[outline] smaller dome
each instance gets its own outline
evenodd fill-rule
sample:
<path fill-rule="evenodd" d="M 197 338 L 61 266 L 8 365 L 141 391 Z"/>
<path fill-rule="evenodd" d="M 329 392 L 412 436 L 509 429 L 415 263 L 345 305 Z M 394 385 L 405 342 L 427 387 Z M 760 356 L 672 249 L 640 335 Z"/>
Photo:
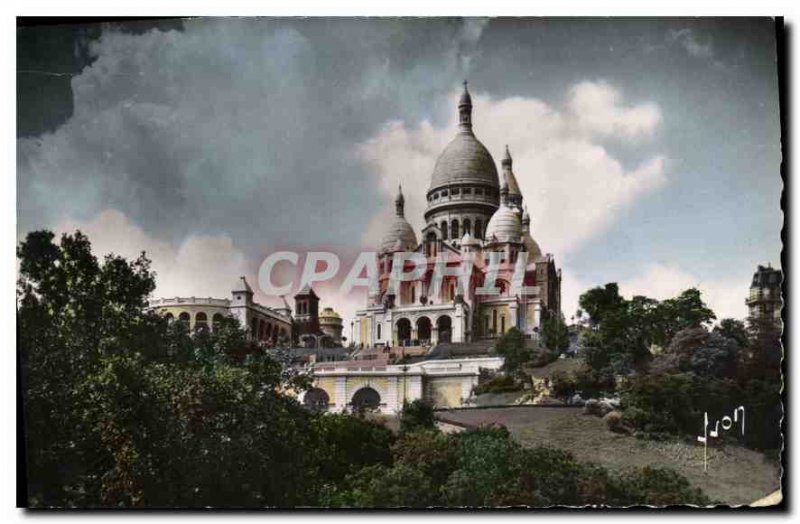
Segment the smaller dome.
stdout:
<path fill-rule="evenodd" d="M 336 324 L 341 323 L 342 320 L 340 315 L 330 307 L 326 307 L 320 312 L 319 317 L 321 323 L 326 324 Z"/>
<path fill-rule="evenodd" d="M 418 244 L 414 230 L 404 217 L 404 204 L 405 200 L 402 193 L 402 188 L 399 187 L 397 197 L 395 201 L 395 215 L 386 230 L 381 242 L 380 252 L 405 251 L 415 250 Z"/>
<path fill-rule="evenodd" d="M 522 235 L 522 229 L 520 215 L 513 209 L 503 203 L 492 216 L 486 228 L 485 237 L 487 241 L 518 241 Z"/>
<path fill-rule="evenodd" d="M 393 251 L 414 250 L 418 245 L 417 239 L 414 231 L 412 227 L 404 217 L 399 216 L 395 216 L 387 228 L 381 243 L 380 251 L 383 252 Z"/>

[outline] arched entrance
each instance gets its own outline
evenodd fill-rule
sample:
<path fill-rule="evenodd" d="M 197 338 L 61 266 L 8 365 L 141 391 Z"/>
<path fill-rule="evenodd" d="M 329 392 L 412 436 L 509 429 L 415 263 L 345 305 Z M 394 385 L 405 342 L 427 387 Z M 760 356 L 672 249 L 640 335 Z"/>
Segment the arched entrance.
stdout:
<path fill-rule="evenodd" d="M 354 410 L 358 411 L 367 410 L 375 410 L 379 408 L 381 399 L 379 393 L 374 389 L 370 387 L 363 387 L 354 394 L 352 398 L 351 404 Z"/>
<path fill-rule="evenodd" d="M 445 315 L 438 318 L 437 320 L 438 338 L 439 342 L 452 342 L 452 322 L 450 316 Z"/>
<path fill-rule="evenodd" d="M 410 319 L 402 318 L 397 321 L 396 325 L 397 329 L 397 333 L 398 345 L 403 346 L 407 346 L 411 344 L 411 324 Z"/>
<path fill-rule="evenodd" d="M 431 339 L 431 330 L 432 326 L 431 321 L 428 317 L 422 316 L 417 321 L 417 334 L 418 344 L 422 345 L 429 344 Z"/>
<path fill-rule="evenodd" d="M 307 407 L 314 410 L 327 410 L 329 403 L 329 395 L 322 388 L 313 388 L 306 392 L 302 403 Z"/>

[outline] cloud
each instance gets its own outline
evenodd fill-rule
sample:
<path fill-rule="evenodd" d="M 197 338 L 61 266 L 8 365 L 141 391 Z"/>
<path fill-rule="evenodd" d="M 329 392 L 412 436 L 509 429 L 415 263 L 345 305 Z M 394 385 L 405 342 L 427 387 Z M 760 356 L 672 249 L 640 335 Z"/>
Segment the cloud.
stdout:
<path fill-rule="evenodd" d="M 94 61 L 72 78 L 73 114 L 55 132 L 17 140 L 19 230 L 47 227 L 66 218 L 85 222 L 106 208 L 116 208 L 149 233 L 176 243 L 189 235 L 229 235 L 240 248 L 253 254 L 301 229 L 298 240 L 312 246 L 322 242 L 347 244 L 363 232 L 363 214 L 373 212 L 373 188 L 362 163 L 352 157 L 353 145 L 364 140 L 391 115 L 429 113 L 431 96 L 451 87 L 461 79 L 485 27 L 486 19 L 442 20 L 380 19 L 366 24 L 357 19 L 185 19 L 182 30 L 151 30 L 137 35 L 107 28 L 89 47 Z M 358 197 L 362 205 L 350 205 Z"/>
<path fill-rule="evenodd" d="M 71 233 L 78 229 L 88 236 L 94 253 L 99 257 L 112 253 L 131 259 L 136 258 L 143 250 L 152 263 L 152 268 L 157 274 L 154 297 L 189 296 L 227 298 L 237 277 L 248 274 L 249 266 L 245 256 L 235 248 L 231 239 L 225 235 L 213 236 L 191 235 L 177 246 L 150 236 L 140 227 L 129 220 L 122 212 L 108 208 L 86 222 L 63 221 L 54 228 L 55 234 Z"/>
<path fill-rule="evenodd" d="M 660 188 L 667 182 L 665 156 L 655 153 L 631 168 L 626 167 L 597 139 L 608 137 L 626 138 L 643 137 L 653 133 L 661 119 L 658 107 L 652 103 L 629 107 L 623 105 L 620 93 L 604 82 L 582 82 L 571 90 L 564 107 L 553 107 L 538 99 L 518 97 L 495 99 L 479 93 L 473 94 L 475 133 L 497 160 L 505 143 L 509 145 L 514 162 L 514 169 L 531 216 L 533 235 L 545 251 L 564 257 L 574 252 L 588 240 L 602 234 L 616 219 L 621 209 L 631 205 L 636 199 Z M 402 181 L 406 200 L 406 217 L 418 232 L 424 226 L 422 219 L 430 177 L 438 155 L 455 133 L 456 117 L 455 110 L 446 126 L 438 127 L 425 120 L 415 126 L 395 121 L 385 124 L 376 135 L 358 146 L 358 155 L 374 174 L 376 185 L 383 196 L 382 210 L 372 219 L 362 240 L 365 245 L 375 246 L 394 211 L 392 204 L 398 182 Z M 458 93 L 451 93 L 446 103 L 455 109 Z"/>
<path fill-rule="evenodd" d="M 710 38 L 706 43 L 702 44 L 698 41 L 693 29 L 684 28 L 679 30 L 670 30 L 667 35 L 667 42 L 678 42 L 686 51 L 690 55 L 697 58 L 712 58 L 714 53 Z"/>
<path fill-rule="evenodd" d="M 588 132 L 603 135 L 631 139 L 651 135 L 658 126 L 662 119 L 659 107 L 653 103 L 645 103 L 630 107 L 621 106 L 621 93 L 606 82 L 594 82 L 584 81 L 572 87 L 567 104 L 568 110 L 579 128 Z"/>

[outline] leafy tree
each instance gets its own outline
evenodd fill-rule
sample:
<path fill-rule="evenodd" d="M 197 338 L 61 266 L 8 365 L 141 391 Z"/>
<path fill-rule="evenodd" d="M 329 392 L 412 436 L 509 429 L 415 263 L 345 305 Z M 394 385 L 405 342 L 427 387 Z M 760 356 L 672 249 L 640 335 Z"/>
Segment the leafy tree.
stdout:
<path fill-rule="evenodd" d="M 147 296 L 154 289 L 154 279 L 144 255 L 131 262 L 109 254 L 101 263 L 91 252 L 90 242 L 80 233 L 63 236 L 57 245 L 51 232 L 33 232 L 19 245 L 20 275 L 18 283 L 18 340 L 21 365 L 30 501 L 32 506 L 251 506 L 300 504 L 313 500 L 316 483 L 308 475 L 314 447 L 309 414 L 296 401 L 279 393 L 283 389 L 303 386 L 303 378 L 284 373 L 282 366 L 248 341 L 233 320 L 212 334 L 190 336 L 184 328 L 145 310 Z"/>
<path fill-rule="evenodd" d="M 578 386 L 577 384 L 577 380 L 574 374 L 569 374 L 560 371 L 552 374 L 550 378 L 550 384 L 552 392 L 555 397 L 564 401 L 565 402 L 576 394 Z"/>
<path fill-rule="evenodd" d="M 312 456 L 316 459 L 315 467 L 317 480 L 323 484 L 334 484 L 340 481 L 346 476 L 355 473 L 363 467 L 379 465 L 390 465 L 392 461 L 391 454 L 391 447 L 395 441 L 393 433 L 380 423 L 364 418 L 341 414 L 325 413 L 316 415 L 311 425 L 311 432 L 315 437 L 315 449 Z"/>
<path fill-rule="evenodd" d="M 403 408 L 399 416 L 400 428 L 401 433 L 412 431 L 418 429 L 435 427 L 435 419 L 433 407 L 429 402 L 419 399 L 409 402 L 404 402 Z"/>
<path fill-rule="evenodd" d="M 499 339 L 495 347 L 495 351 L 504 358 L 503 369 L 511 374 L 521 370 L 522 365 L 532 360 L 534 356 L 534 352 L 532 348 L 526 345 L 526 341 L 524 335 L 517 328 L 511 328 Z"/>
<path fill-rule="evenodd" d="M 567 327 L 559 316 L 543 319 L 542 328 L 542 334 L 545 347 L 552 351 L 558 355 L 565 351 L 569 346 L 569 333 Z"/>
<path fill-rule="evenodd" d="M 700 327 L 715 318 L 713 312 L 702 302 L 699 291 L 695 289 L 686 290 L 677 297 L 660 302 L 643 296 L 634 296 L 630 301 L 620 296 L 616 284 L 611 283 L 602 288 L 594 288 L 583 294 L 580 299 L 581 306 L 589 313 L 592 330 L 581 334 L 582 355 L 591 369 L 600 370 L 609 366 L 616 373 L 628 374 L 634 371 L 642 371 L 652 357 L 652 348 L 666 345 L 680 330 Z"/>
<path fill-rule="evenodd" d="M 734 340 L 740 347 L 744 347 L 748 345 L 748 334 L 746 326 L 744 322 L 731 318 L 725 318 L 720 321 L 718 325 L 714 327 L 713 331 L 726 338 Z"/>

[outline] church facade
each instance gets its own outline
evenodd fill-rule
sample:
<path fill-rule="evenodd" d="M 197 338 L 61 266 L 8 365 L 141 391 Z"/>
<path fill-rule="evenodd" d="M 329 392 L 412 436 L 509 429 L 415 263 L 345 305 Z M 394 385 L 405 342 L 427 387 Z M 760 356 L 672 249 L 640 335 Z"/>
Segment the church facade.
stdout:
<path fill-rule="evenodd" d="M 404 216 L 405 199 L 400 188 L 395 201 L 395 216 L 387 226 L 378 251 L 379 287 L 368 298 L 367 306 L 356 313 L 356 342 L 363 346 L 430 346 L 445 342 L 460 343 L 495 338 L 515 327 L 531 338 L 536 338 L 543 319 L 560 315 L 561 274 L 551 254 L 544 254 L 531 234 L 530 218 L 517 181 L 510 152 L 506 146 L 499 174 L 493 157 L 473 132 L 471 99 L 466 83 L 458 104 L 459 122 L 457 134 L 441 153 L 434 167 L 427 195 L 427 207 L 424 213 L 425 225 L 418 236 Z M 426 259 L 426 267 L 422 277 L 390 286 L 394 255 L 400 252 L 415 252 Z M 450 270 L 440 282 L 433 276 L 437 259 L 446 261 L 447 269 L 460 268 L 465 260 L 474 260 L 466 288 L 462 288 Z M 524 295 L 513 284 L 517 267 L 525 273 L 521 283 L 527 291 Z M 477 291 L 487 285 L 498 291 L 490 295 Z"/>

